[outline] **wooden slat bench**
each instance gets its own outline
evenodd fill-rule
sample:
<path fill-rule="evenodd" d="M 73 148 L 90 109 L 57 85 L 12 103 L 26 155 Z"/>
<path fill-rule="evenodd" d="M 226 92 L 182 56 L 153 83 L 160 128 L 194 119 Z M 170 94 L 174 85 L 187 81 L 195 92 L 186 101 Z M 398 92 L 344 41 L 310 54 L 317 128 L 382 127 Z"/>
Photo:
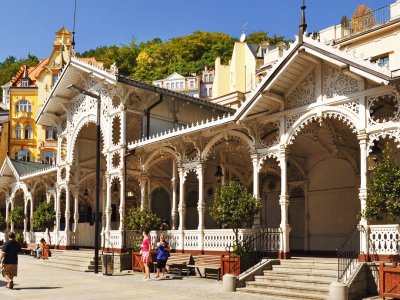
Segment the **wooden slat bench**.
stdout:
<path fill-rule="evenodd" d="M 189 275 L 189 271 L 190 271 L 188 267 L 189 264 L 193 263 L 193 258 L 191 254 L 179 253 L 170 253 L 170 257 L 169 257 L 167 262 L 166 265 L 168 268 L 168 272 L 171 272 L 171 269 L 178 269 L 179 271 L 179 276 L 181 276 L 182 270 L 182 269 L 186 269 L 187 271 L 187 275 Z"/>
<path fill-rule="evenodd" d="M 35 243 L 28 243 L 26 247 L 22 248 L 21 247 L 21 252 L 25 254 L 27 254 L 33 256 L 35 255 L 34 251 L 36 248 L 37 244 Z"/>
<path fill-rule="evenodd" d="M 221 256 L 215 255 L 198 255 L 196 260 L 194 264 L 191 264 L 187 266 L 189 267 L 196 268 L 200 276 L 202 277 L 202 275 L 199 269 L 204 269 L 204 277 L 206 277 L 206 271 L 207 269 L 212 270 L 216 270 L 218 273 L 218 280 L 220 280 L 221 268 Z"/>

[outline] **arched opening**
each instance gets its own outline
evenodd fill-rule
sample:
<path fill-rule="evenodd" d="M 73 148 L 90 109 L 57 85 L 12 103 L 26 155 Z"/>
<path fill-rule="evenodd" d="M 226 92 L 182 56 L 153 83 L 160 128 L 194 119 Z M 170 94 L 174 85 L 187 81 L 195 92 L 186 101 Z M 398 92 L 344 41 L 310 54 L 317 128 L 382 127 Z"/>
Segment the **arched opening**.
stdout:
<path fill-rule="evenodd" d="M 171 223 L 171 205 L 169 193 L 163 188 L 161 186 L 160 188 L 156 188 L 152 193 L 151 198 L 151 206 L 152 212 L 156 214 L 161 220 L 166 220 L 170 225 Z"/>
<path fill-rule="evenodd" d="M 351 128 L 343 122 L 332 118 L 325 118 L 320 122 L 314 121 L 303 127 L 295 138 L 293 143 L 289 148 L 288 171 L 288 183 L 290 191 L 289 218 L 289 224 L 292 229 L 290 236 L 291 248 L 292 252 L 303 251 L 313 254 L 335 255 L 335 250 L 343 243 L 345 239 L 358 222 L 357 216 L 360 210 L 360 201 L 358 196 L 359 180 L 359 145 L 356 135 Z M 303 171 L 295 173 L 300 170 L 296 166 L 301 166 Z"/>

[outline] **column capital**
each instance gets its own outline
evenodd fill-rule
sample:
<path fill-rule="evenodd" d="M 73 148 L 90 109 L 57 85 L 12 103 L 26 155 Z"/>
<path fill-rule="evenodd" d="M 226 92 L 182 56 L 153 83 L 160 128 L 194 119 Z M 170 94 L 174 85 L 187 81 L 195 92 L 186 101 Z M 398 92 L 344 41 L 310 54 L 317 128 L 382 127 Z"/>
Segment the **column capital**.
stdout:
<path fill-rule="evenodd" d="M 289 205 L 290 201 L 289 200 L 289 195 L 281 195 L 279 199 L 279 204 L 282 205 Z"/>
<path fill-rule="evenodd" d="M 362 131 L 357 135 L 357 139 L 361 142 L 367 142 L 368 138 L 368 134 L 364 131 Z"/>

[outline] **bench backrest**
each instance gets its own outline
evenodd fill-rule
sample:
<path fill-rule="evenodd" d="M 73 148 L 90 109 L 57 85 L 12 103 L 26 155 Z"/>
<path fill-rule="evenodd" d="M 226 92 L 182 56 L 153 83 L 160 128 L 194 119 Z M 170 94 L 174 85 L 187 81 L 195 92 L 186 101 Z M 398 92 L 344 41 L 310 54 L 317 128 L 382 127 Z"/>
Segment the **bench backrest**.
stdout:
<path fill-rule="evenodd" d="M 221 256 L 215 255 L 199 255 L 198 254 L 196 263 L 199 264 L 216 264 L 220 265 L 221 263 Z"/>
<path fill-rule="evenodd" d="M 168 263 L 171 264 L 171 263 L 182 264 L 184 263 L 189 264 L 192 258 L 192 256 L 191 254 L 177 253 L 170 253 L 170 256 L 168 260 Z"/>
<path fill-rule="evenodd" d="M 37 244 L 35 243 L 27 243 L 27 247 L 25 248 L 32 249 L 34 250 L 36 248 Z"/>

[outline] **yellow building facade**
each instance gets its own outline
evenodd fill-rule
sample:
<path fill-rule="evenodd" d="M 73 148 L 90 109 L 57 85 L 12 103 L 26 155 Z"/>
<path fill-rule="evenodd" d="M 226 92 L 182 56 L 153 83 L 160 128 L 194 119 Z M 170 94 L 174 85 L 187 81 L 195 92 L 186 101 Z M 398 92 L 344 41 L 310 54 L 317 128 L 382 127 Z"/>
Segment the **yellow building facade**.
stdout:
<path fill-rule="evenodd" d="M 71 49 L 71 34 L 66 28 L 61 28 L 56 34 L 56 38 L 53 44 L 53 50 L 49 58 L 42 59 L 39 64 L 35 67 L 22 66 L 18 73 L 13 77 L 9 88 L 10 106 L 9 110 L 10 118 L 10 141 L 8 147 L 8 152 L 11 159 L 50 164 L 54 164 L 57 156 L 57 128 L 54 126 L 43 126 L 35 124 L 36 115 L 39 110 L 47 98 L 52 88 L 57 81 L 58 75 L 70 57 Z"/>

